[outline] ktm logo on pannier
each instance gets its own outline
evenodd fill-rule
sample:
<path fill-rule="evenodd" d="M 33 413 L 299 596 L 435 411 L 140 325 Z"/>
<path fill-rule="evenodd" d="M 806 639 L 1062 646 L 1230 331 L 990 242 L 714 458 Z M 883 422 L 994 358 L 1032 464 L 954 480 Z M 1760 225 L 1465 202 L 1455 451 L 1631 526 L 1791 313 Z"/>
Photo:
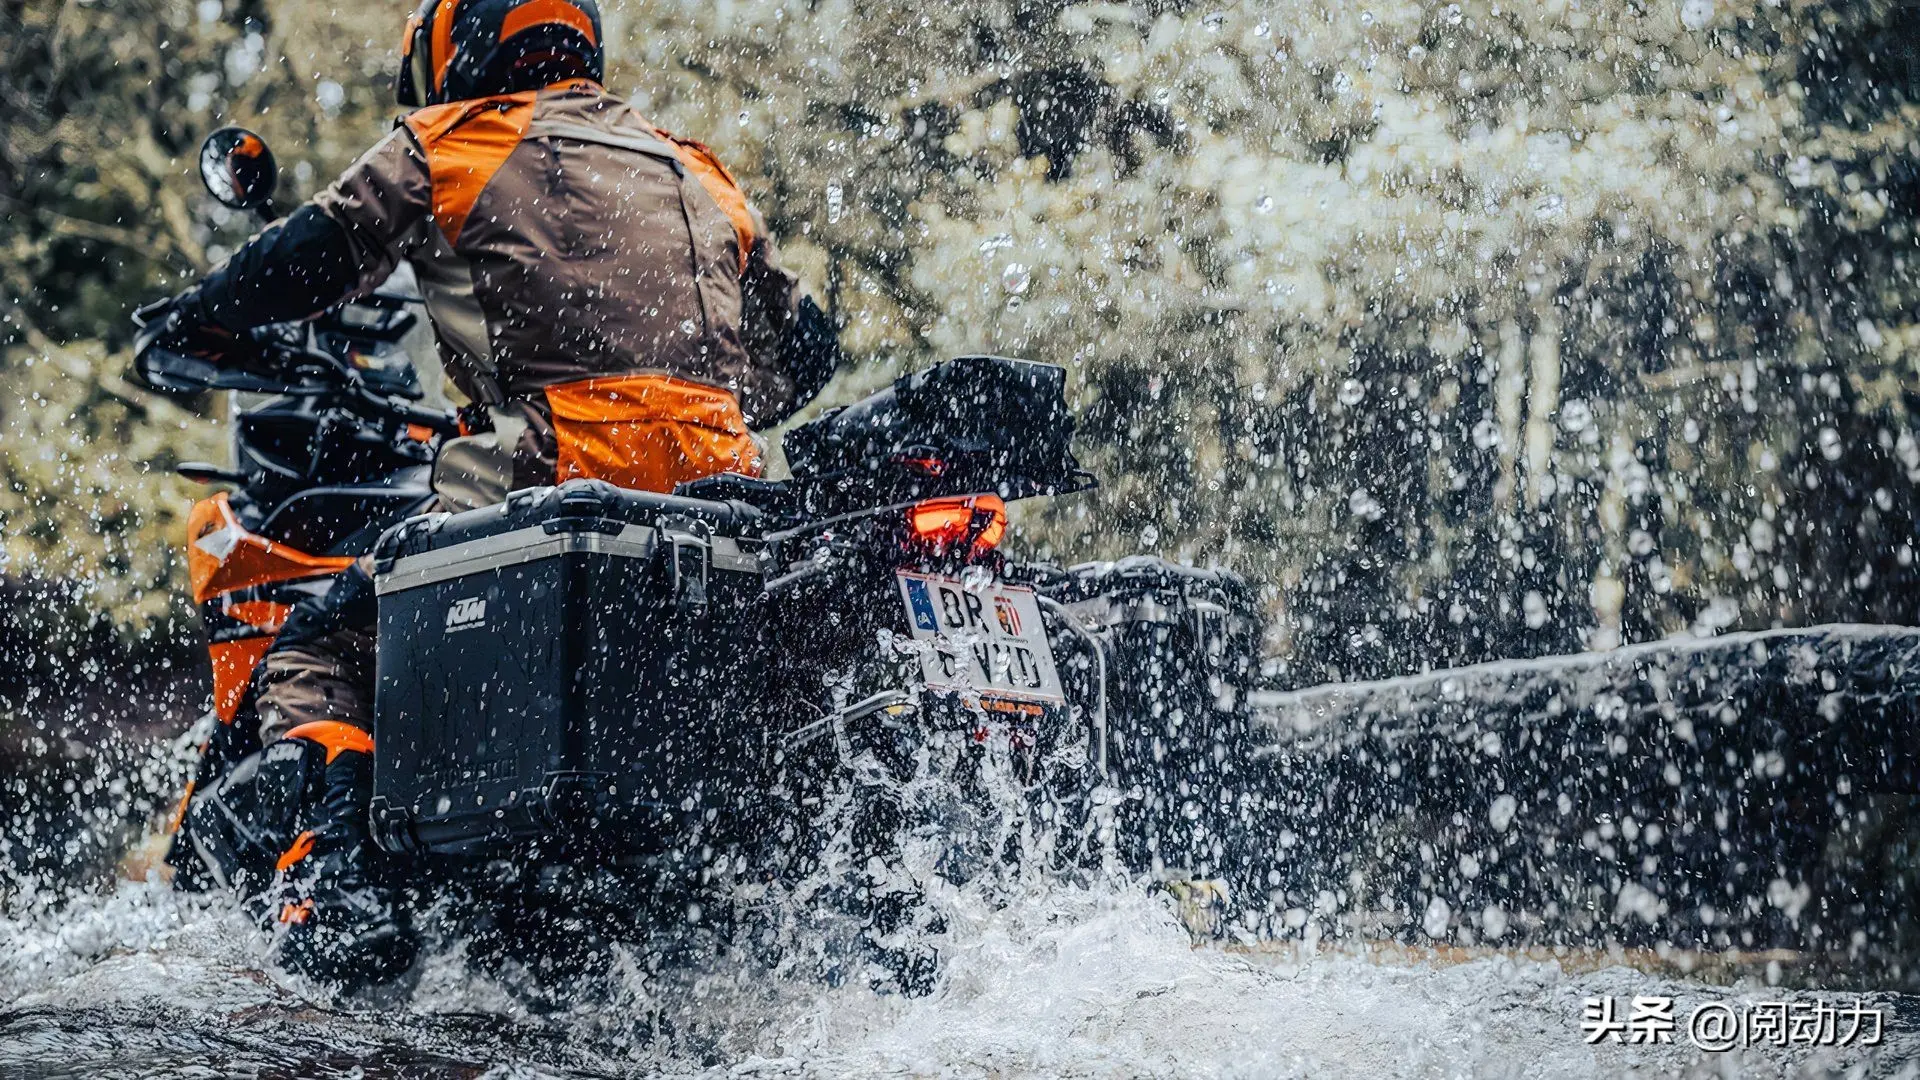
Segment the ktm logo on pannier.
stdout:
<path fill-rule="evenodd" d="M 453 632 L 478 627 L 485 624 L 486 616 L 486 600 L 480 597 L 472 597 L 458 600 L 448 608 L 445 620 L 445 632 Z"/>

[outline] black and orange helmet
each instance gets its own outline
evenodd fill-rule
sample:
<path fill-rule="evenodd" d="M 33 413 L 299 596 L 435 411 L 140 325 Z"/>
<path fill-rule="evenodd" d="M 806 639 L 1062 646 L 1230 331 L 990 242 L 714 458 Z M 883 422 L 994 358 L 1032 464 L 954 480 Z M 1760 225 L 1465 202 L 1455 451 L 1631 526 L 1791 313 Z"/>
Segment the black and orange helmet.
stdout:
<path fill-rule="evenodd" d="M 570 78 L 602 79 L 604 63 L 600 14 L 595 0 L 426 0 L 407 23 L 396 90 L 400 105 L 414 107 L 540 88 Z"/>

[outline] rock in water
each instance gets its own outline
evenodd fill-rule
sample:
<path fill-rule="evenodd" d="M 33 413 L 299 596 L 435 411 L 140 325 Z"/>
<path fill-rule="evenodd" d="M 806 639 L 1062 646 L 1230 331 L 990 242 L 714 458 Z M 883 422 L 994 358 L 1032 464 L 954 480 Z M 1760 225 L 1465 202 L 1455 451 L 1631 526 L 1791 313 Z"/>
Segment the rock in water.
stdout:
<path fill-rule="evenodd" d="M 1482 665 L 1381 682 L 1329 686 L 1257 698 L 1248 828 L 1232 842 L 1243 856 L 1240 892 L 1268 898 L 1259 919 L 1310 910 L 1323 931 L 1549 944 L 1654 946 L 1707 951 L 1789 949 L 1814 962 L 1912 983 L 1920 934 L 1920 739 L 1920 629 L 1840 625 L 1649 644 L 1603 653 Z M 1454 915 L 1434 921 L 1435 899 Z"/>

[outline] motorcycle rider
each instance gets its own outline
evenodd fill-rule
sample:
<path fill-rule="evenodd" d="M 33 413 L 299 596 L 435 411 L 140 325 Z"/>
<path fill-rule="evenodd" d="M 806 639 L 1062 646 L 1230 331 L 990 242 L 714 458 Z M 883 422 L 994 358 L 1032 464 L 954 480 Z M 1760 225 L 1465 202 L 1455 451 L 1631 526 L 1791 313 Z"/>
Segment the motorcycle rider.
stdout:
<path fill-rule="evenodd" d="M 750 430 L 779 422 L 819 393 L 841 359 L 832 323 L 779 261 L 760 215 L 708 147 L 661 130 L 603 87 L 603 27 L 595 0 L 426 0 L 407 23 L 396 94 L 412 112 L 325 191 L 261 233 L 148 322 L 140 345 L 221 359 L 250 327 L 309 316 L 375 287 L 404 259 L 413 263 L 449 378 L 472 402 L 434 464 L 434 487 L 446 510 L 497 503 L 510 491 L 584 476 L 655 492 L 715 472 L 759 473 L 761 452 Z M 246 785 L 277 768 L 303 786 L 304 828 L 278 858 L 290 955 L 305 967 L 403 967 L 412 957 L 366 867 L 373 854 L 364 816 L 372 777 L 372 585 L 366 564 L 345 571 L 325 601 L 298 606 L 255 676 L 264 751 L 213 791 L 197 796 L 188 821 L 210 843 L 275 835 L 248 820 Z"/>

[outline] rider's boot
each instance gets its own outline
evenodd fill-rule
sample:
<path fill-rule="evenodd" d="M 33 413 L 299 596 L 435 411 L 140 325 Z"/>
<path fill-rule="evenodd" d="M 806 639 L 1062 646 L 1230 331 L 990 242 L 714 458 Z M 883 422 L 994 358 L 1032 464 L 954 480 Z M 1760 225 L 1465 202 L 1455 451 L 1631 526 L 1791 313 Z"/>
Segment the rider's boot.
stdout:
<path fill-rule="evenodd" d="M 324 754 L 310 755 L 308 740 L 278 740 L 239 758 L 210 784 L 198 785 L 189 802 L 175 843 L 188 849 L 177 858 L 183 873 L 250 897 L 259 895 L 275 878 L 275 859 L 293 843 L 320 800 L 319 776 Z"/>
<path fill-rule="evenodd" d="M 320 721 L 295 727 L 282 741 L 300 743 L 319 796 L 304 816 L 307 827 L 294 837 L 275 862 L 274 915 L 283 932 L 279 949 L 283 961 L 314 979 L 355 984 L 386 982 L 405 972 L 417 955 L 417 940 L 407 924 L 368 829 L 367 817 L 372 785 L 372 739 L 362 730 L 342 722 Z"/>

